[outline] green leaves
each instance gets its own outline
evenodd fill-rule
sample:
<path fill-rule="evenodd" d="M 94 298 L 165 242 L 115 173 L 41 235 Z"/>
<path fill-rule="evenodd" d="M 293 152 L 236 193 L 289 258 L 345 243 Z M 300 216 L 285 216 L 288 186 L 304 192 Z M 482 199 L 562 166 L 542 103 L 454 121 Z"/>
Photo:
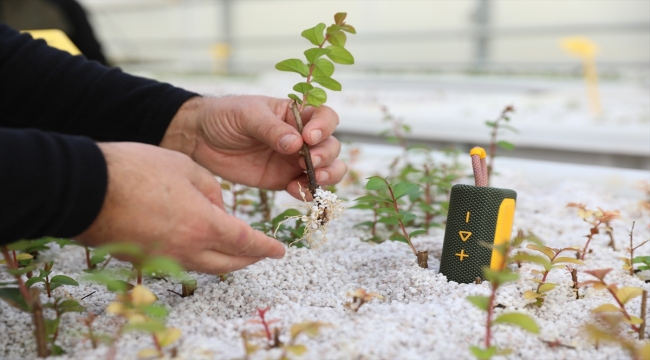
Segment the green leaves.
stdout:
<path fill-rule="evenodd" d="M 310 84 L 305 82 L 301 82 L 295 85 L 294 84 L 293 90 L 303 94 L 307 93 L 308 91 L 313 89 L 313 86 Z"/>
<path fill-rule="evenodd" d="M 347 37 L 344 32 L 340 30 L 336 30 L 329 34 L 328 41 L 331 44 L 337 46 L 344 47 L 347 39 Z"/>
<path fill-rule="evenodd" d="M 506 324 L 518 326 L 523 329 L 532 333 L 537 334 L 539 333 L 539 327 L 531 317 L 525 314 L 521 313 L 507 313 L 501 315 L 493 321 L 493 324 Z"/>
<path fill-rule="evenodd" d="M 409 238 L 413 238 L 414 236 L 423 235 L 421 234 L 425 234 L 428 232 L 425 230 L 419 229 L 414 231 L 409 234 Z"/>
<path fill-rule="evenodd" d="M 298 104 L 302 104 L 302 99 L 301 99 L 296 95 L 292 93 L 291 93 L 287 95 L 289 96 L 288 97 L 293 100 L 297 102 Z"/>
<path fill-rule="evenodd" d="M 325 36 L 324 38 L 323 32 L 326 28 L 326 24 L 320 23 L 312 28 L 307 29 L 302 32 L 301 35 L 302 36 L 310 41 L 313 45 L 317 46 L 321 46 L 324 42 Z"/>
<path fill-rule="evenodd" d="M 317 83 L 328 89 L 335 91 L 340 91 L 343 89 L 342 88 L 341 84 L 337 81 L 329 77 L 321 76 L 316 76 L 312 78 L 312 81 Z"/>
<path fill-rule="evenodd" d="M 492 358 L 493 356 L 497 355 L 498 350 L 495 346 L 491 346 L 487 349 L 483 349 L 476 346 L 472 346 L 471 345 L 470 350 L 475 357 L 480 360 L 488 360 Z"/>
<path fill-rule="evenodd" d="M 378 190 L 389 187 L 388 186 L 388 185 L 384 179 L 380 177 L 373 176 L 373 177 L 368 178 L 368 181 L 365 187 L 368 190 Z"/>
<path fill-rule="evenodd" d="M 397 234 L 393 234 L 389 239 L 394 241 L 403 242 L 407 244 L 409 244 L 408 240 L 403 235 Z"/>
<path fill-rule="evenodd" d="M 304 54 L 309 64 L 312 64 L 316 62 L 321 56 L 329 54 L 332 50 L 325 48 L 312 48 L 305 51 Z"/>
<path fill-rule="evenodd" d="M 344 21 L 347 15 L 347 13 L 343 12 L 339 12 L 334 15 L 335 24 L 340 26 L 344 24 Z"/>
<path fill-rule="evenodd" d="M 514 150 L 515 146 L 511 143 L 506 141 L 499 141 L 495 144 L 499 147 L 505 150 L 511 151 Z"/>
<path fill-rule="evenodd" d="M 38 283 L 45 283 L 45 282 L 44 278 L 40 277 L 32 277 L 25 282 L 25 285 L 29 288 L 35 284 Z"/>
<path fill-rule="evenodd" d="M 325 91 L 322 89 L 318 88 L 314 88 L 310 90 L 307 93 L 306 103 L 313 106 L 318 107 L 324 103 L 325 103 L 327 99 L 327 95 Z"/>
<path fill-rule="evenodd" d="M 331 51 L 327 55 L 333 62 L 341 64 L 354 64 L 354 59 L 351 53 L 347 50 L 340 46 L 333 45 L 326 47 Z"/>
<path fill-rule="evenodd" d="M 489 301 L 489 297 L 485 296 L 467 296 L 466 299 L 478 308 L 484 311 L 488 311 Z"/>
<path fill-rule="evenodd" d="M 303 77 L 307 77 L 309 73 L 309 67 L 300 60 L 298 59 L 288 59 L 280 62 L 275 65 L 275 69 L 282 71 L 295 72 L 303 76 Z"/>
<path fill-rule="evenodd" d="M 30 311 L 29 307 L 23 297 L 18 288 L 0 288 L 0 298 L 6 302 L 11 306 L 27 312 Z"/>
<path fill-rule="evenodd" d="M 505 283 L 514 281 L 518 280 L 519 276 L 518 273 L 514 273 L 507 269 L 500 271 L 491 270 L 490 268 L 484 267 L 484 273 L 485 279 L 491 282 L 491 283 L 499 286 Z"/>
<path fill-rule="evenodd" d="M 329 77 L 333 75 L 335 68 L 334 64 L 329 60 L 321 58 L 316 61 L 313 65 L 312 75 L 315 77 Z"/>
<path fill-rule="evenodd" d="M 408 182 L 400 182 L 392 187 L 395 199 L 398 199 L 404 196 L 416 193 L 420 190 L 418 185 L 413 184 Z"/>
<path fill-rule="evenodd" d="M 53 290 L 63 285 L 78 286 L 79 284 L 78 282 L 71 278 L 67 276 L 63 275 L 56 275 L 50 279 L 50 289 Z"/>

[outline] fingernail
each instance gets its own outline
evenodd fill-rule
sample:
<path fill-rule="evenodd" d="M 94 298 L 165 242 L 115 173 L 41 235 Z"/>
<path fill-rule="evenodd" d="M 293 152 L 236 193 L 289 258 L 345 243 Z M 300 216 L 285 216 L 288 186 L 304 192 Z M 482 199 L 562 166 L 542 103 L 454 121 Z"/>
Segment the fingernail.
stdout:
<path fill-rule="evenodd" d="M 317 167 L 321 162 L 321 157 L 319 156 L 314 156 L 312 159 L 312 163 L 314 167 Z"/>
<path fill-rule="evenodd" d="M 329 178 L 329 174 L 325 171 L 320 171 L 318 174 L 318 181 L 319 181 L 323 182 L 328 180 Z"/>
<path fill-rule="evenodd" d="M 294 142 L 298 139 L 298 136 L 294 134 L 288 134 L 284 136 L 283 136 L 280 141 L 280 146 L 283 150 L 287 150 L 292 144 Z"/>
<path fill-rule="evenodd" d="M 322 137 L 322 133 L 320 129 L 319 131 L 318 129 L 316 130 L 312 130 L 310 134 L 311 134 L 311 142 L 314 144 L 318 142 L 321 138 Z"/>

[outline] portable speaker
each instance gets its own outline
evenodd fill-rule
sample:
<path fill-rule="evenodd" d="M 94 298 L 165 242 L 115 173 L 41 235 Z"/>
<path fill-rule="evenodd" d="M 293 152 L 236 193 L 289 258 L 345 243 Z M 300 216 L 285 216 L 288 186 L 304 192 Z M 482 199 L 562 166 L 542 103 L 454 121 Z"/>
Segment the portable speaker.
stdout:
<path fill-rule="evenodd" d="M 501 269 L 506 265 L 501 253 L 489 247 L 509 242 L 512 230 L 516 203 L 516 192 L 512 190 L 481 186 L 475 186 L 458 184 L 452 187 L 440 267 L 440 273 L 444 274 L 448 280 L 460 283 L 473 283 L 479 278 L 483 279 L 483 268 L 487 266 L 495 270 Z"/>

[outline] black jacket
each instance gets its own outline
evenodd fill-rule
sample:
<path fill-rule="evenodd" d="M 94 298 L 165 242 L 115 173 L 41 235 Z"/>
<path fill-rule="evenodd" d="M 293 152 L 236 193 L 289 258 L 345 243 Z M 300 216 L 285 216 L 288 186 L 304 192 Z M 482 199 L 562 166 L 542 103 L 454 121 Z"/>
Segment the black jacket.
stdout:
<path fill-rule="evenodd" d="M 107 184 L 107 172 L 105 160 L 95 141 L 132 141 L 158 145 L 171 120 L 181 105 L 196 94 L 162 83 L 129 75 L 116 68 L 108 68 L 81 56 L 74 56 L 47 46 L 43 40 L 33 40 L 28 34 L 21 34 L 8 26 L 0 24 L 0 245 L 24 238 L 36 238 L 44 236 L 71 237 L 80 234 L 93 222 L 102 206 Z"/>

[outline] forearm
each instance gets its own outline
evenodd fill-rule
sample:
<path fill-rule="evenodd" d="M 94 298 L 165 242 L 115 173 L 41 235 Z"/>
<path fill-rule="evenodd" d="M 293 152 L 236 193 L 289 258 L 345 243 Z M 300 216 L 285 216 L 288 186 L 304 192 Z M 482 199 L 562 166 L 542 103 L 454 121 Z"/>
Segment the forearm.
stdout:
<path fill-rule="evenodd" d="M 54 134 L 35 130 L 0 129 L 0 243 L 5 244 L 24 238 L 30 239 L 44 236 L 71 237 L 79 234 L 91 224 L 101 209 L 107 185 L 107 170 L 103 155 L 95 143 L 87 138 Z"/>
<path fill-rule="evenodd" d="M 181 105 L 196 94 L 159 82 L 129 75 L 116 68 L 108 68 L 79 56 L 74 56 L 47 46 L 43 41 L 33 41 L 29 35 L 20 34 L 5 25 L 0 26 L 0 126 L 16 128 L 35 128 L 69 134 L 86 136 L 103 141 L 133 141 L 159 145 L 169 124 Z"/>

